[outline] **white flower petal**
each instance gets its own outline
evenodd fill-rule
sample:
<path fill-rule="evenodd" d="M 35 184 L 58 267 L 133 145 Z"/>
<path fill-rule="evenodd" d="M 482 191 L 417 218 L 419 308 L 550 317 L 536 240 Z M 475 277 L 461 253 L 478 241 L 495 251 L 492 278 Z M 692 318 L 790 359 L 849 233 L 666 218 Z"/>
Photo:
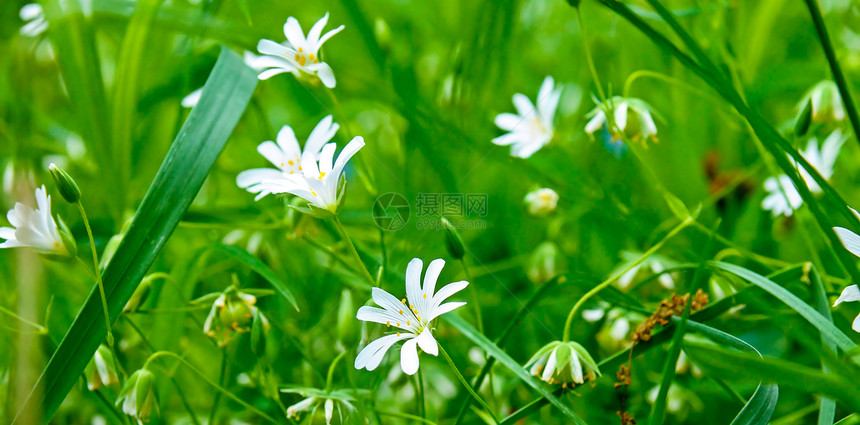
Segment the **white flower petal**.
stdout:
<path fill-rule="evenodd" d="M 286 69 L 282 68 L 273 68 L 264 71 L 258 74 L 258 79 L 261 80 L 266 80 L 276 75 L 283 74 L 281 73 L 290 72 Z"/>
<path fill-rule="evenodd" d="M 538 116 L 534 106 L 527 96 L 518 93 L 513 95 L 513 102 L 516 109 L 518 113 L 521 117 L 529 119 Z"/>
<path fill-rule="evenodd" d="M 401 348 L 401 368 L 406 375 L 413 375 L 418 371 L 419 365 L 419 360 L 417 350 L 417 338 L 411 338 L 404 343 Z"/>
<path fill-rule="evenodd" d="M 855 319 L 852 324 L 852 329 L 856 331 L 856 332 L 860 332 L 860 315 L 858 315 Z"/>
<path fill-rule="evenodd" d="M 296 49 L 300 48 L 305 49 L 307 46 L 303 31 L 300 24 L 295 18 L 291 16 L 287 20 L 284 26 L 284 34 L 291 45 Z"/>
<path fill-rule="evenodd" d="M 554 348 L 551 352 L 544 369 L 541 376 L 541 380 L 548 382 L 554 373 L 557 365 L 557 352 L 558 348 Z"/>
<path fill-rule="evenodd" d="M 333 71 L 327 63 L 323 62 L 318 62 L 320 63 L 310 64 L 306 68 L 316 74 L 319 78 L 323 85 L 330 89 L 336 88 L 336 80 L 334 76 Z"/>
<path fill-rule="evenodd" d="M 839 238 L 845 248 L 854 255 L 860 257 L 860 235 L 857 234 L 845 228 L 839 227 L 832 228 Z"/>
<path fill-rule="evenodd" d="M 339 125 L 333 122 L 333 117 L 329 114 L 319 122 L 311 132 L 304 147 L 305 150 L 309 150 L 317 155 L 318 155 L 324 145 L 330 141 L 339 129 Z"/>
<path fill-rule="evenodd" d="M 523 121 L 523 117 L 515 114 L 509 113 L 503 113 L 495 116 L 495 124 L 500 128 L 506 131 L 512 131 Z"/>
<path fill-rule="evenodd" d="M 594 116 L 588 122 L 585 127 L 585 133 L 592 134 L 602 128 L 606 120 L 605 112 L 599 109 Z"/>
<path fill-rule="evenodd" d="M 434 356 L 438 356 L 438 345 L 435 339 L 432 334 L 429 326 L 427 326 L 415 339 L 419 347 L 426 353 Z"/>
<path fill-rule="evenodd" d="M 318 50 L 327 40 L 341 31 L 346 27 L 342 25 L 330 31 L 329 31 L 320 38 L 316 46 Z"/>
<path fill-rule="evenodd" d="M 314 24 L 308 33 L 307 40 L 308 45 L 313 46 L 317 45 L 321 34 L 323 29 L 327 23 L 329 16 L 328 12 Z"/>
<path fill-rule="evenodd" d="M 283 45 L 272 40 L 263 39 L 258 42 L 257 49 L 261 54 L 277 56 L 283 58 L 291 58 L 295 55 L 294 51 L 287 47 Z M 255 63 L 255 65 L 260 65 L 260 63 Z"/>
<path fill-rule="evenodd" d="M 326 399 L 326 401 L 324 405 L 324 411 L 326 423 L 328 425 L 330 425 L 333 413 L 334 404 L 332 399 Z"/>
<path fill-rule="evenodd" d="M 419 258 L 414 258 L 408 263 L 405 278 L 405 286 L 407 298 L 411 306 L 423 307 L 421 285 L 421 275 L 423 267 L 423 261 Z M 422 308 L 418 312 L 425 315 L 426 311 Z"/>
<path fill-rule="evenodd" d="M 844 288 L 841 294 L 834 304 L 834 308 L 843 302 L 849 302 L 860 301 L 860 288 L 856 285 L 851 285 Z"/>
<path fill-rule="evenodd" d="M 408 333 L 403 333 L 399 335 L 393 334 L 384 336 L 370 343 L 360 352 L 356 358 L 354 365 L 355 369 L 360 369 L 365 368 L 369 371 L 373 371 L 378 367 L 385 355 L 392 345 L 401 340 L 413 337 L 413 335 Z"/>

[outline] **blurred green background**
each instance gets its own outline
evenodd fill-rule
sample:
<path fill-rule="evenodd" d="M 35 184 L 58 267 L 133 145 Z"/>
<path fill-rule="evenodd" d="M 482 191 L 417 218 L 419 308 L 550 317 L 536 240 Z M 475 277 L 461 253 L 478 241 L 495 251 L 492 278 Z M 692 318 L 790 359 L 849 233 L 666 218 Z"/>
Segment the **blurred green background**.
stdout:
<path fill-rule="evenodd" d="M 209 247 L 217 243 L 238 244 L 261 258 L 285 280 L 297 296 L 301 311 L 296 312 L 277 296 L 263 297 L 259 304 L 274 325 L 268 356 L 280 384 L 323 386 L 314 370 L 324 373 L 340 349 L 355 350 L 361 337 L 362 322 L 337 323 L 342 291 L 358 278 L 307 239 L 348 255 L 330 224 L 286 210 L 284 200 L 270 196 L 258 202 L 234 183 L 239 171 L 268 165 L 255 148 L 291 124 L 301 143 L 321 118 L 332 113 L 342 126 L 335 139 L 341 148 L 355 134 L 368 143 L 352 163 L 343 222 L 370 265 L 383 261 L 380 231 L 373 223 L 371 206 L 377 194 L 400 192 L 412 205 L 413 219 L 403 229 L 384 233 L 387 269 L 381 286 L 399 297 L 406 263 L 414 257 L 450 259 L 439 283 L 465 279 L 462 268 L 446 251 L 443 231 L 416 227 L 416 200 L 421 193 L 488 194 L 486 217 L 449 217 L 456 222 L 481 221 L 480 228 L 460 231 L 468 248 L 467 263 L 480 296 L 486 336 L 495 338 L 536 285 L 528 279 L 529 258 L 540 243 L 552 240 L 560 249 L 562 262 L 574 278 L 532 309 L 503 348 L 522 364 L 542 345 L 560 338 L 566 313 L 582 293 L 608 276 L 622 261 L 622 251 L 646 251 L 675 223 L 657 185 L 661 185 L 692 209 L 702 203 L 701 221 L 741 248 L 792 264 L 818 257 L 832 275 L 840 272 L 807 211 L 777 219 L 761 209 L 762 183 L 771 173 L 745 122 L 695 76 L 610 10 L 587 0 L 581 6 L 587 36 L 584 40 L 574 9 L 562 0 L 449 1 L 351 0 L 309 2 L 241 0 L 43 2 L 49 29 L 36 37 L 20 34 L 22 0 L 0 2 L 0 163 L 3 187 L 0 204 L 6 210 L 17 201 L 32 203 L 32 188 L 45 183 L 52 195 L 54 211 L 68 223 L 83 254 L 89 245 L 82 222 L 72 206 L 63 203 L 46 169 L 50 161 L 63 165 L 80 184 L 100 252 L 133 214 L 188 112 L 179 101 L 204 83 L 223 44 L 238 52 L 255 51 L 259 38 L 283 41 L 283 21 L 294 15 L 306 29 L 328 11 L 329 27 L 347 26 L 323 48 L 339 84 L 330 94 L 321 87 L 310 87 L 285 74 L 260 83 L 247 110 L 194 203 L 150 272 L 167 272 L 182 291 L 158 279 L 144 308 L 155 312 L 130 315 L 156 348 L 180 352 L 214 379 L 222 356 L 201 331 L 206 310 L 177 313 L 182 301 L 227 288 L 235 275 L 243 287 L 268 287 L 259 275 Z M 666 2 L 712 57 L 719 58 L 748 102 L 778 128 L 790 133 L 803 92 L 831 75 L 804 4 L 797 0 Z M 68 328 L 93 284 L 75 263 L 54 263 L 17 251 L 0 250 L 0 305 L 47 327 L 47 335 L 39 335 L 5 315 L 0 333 L 0 422 L 10 422 L 23 395 Z M 583 53 L 583 42 L 590 45 L 604 89 L 619 96 L 629 77 L 641 69 L 662 73 L 695 89 L 648 77 L 636 78 L 629 94 L 650 103 L 658 113 L 658 142 L 618 156 L 583 131 L 595 90 Z M 563 87 L 553 143 L 524 161 L 489 142 L 501 133 L 492 122 L 496 114 L 513 111 L 511 95 L 522 92 L 532 99 L 547 74 Z M 817 366 L 817 357 L 794 337 L 809 326 L 764 296 L 714 325 L 749 342 L 765 354 Z M 677 378 L 684 408 L 669 415 L 666 423 L 729 423 L 742 405 L 711 379 L 686 373 Z M 351 353 L 338 370 L 336 383 L 373 390 L 378 409 L 415 413 L 413 384 L 397 371 L 395 350 L 375 373 L 353 370 Z M 849 81 L 860 81 L 860 4 L 847 0 L 821 1 L 828 28 Z M 575 412 L 591 424 L 617 423 L 618 398 L 612 387 L 615 370 L 603 370 L 604 378 L 568 397 Z M 445 424 L 459 405 L 459 385 L 443 360 L 422 355 L 430 413 Z M 238 376 L 255 374 L 259 359 L 248 351 L 247 338 L 233 345 L 226 386 L 262 410 L 277 412 L 277 406 Z M 649 409 L 645 393 L 659 383 L 664 352 L 659 348 L 636 358 L 628 410 L 644 420 Z M 860 201 L 860 151 L 853 135 L 843 146 L 831 184 L 850 202 Z M 53 423 L 92 423 L 95 416 L 117 421 L 83 385 L 72 391 Z M 537 397 L 506 370 L 497 366 L 492 404 L 508 414 Z M 782 388 L 773 423 L 812 423 L 816 396 Z M 483 359 L 470 342 L 444 323 L 436 336 L 470 377 L 476 374 Z M 698 261 L 710 236 L 691 227 L 660 253 L 677 263 Z M 138 368 L 151 352 L 126 322 L 116 325 L 121 363 L 128 372 Z M 530 217 L 522 198 L 536 187 L 551 187 L 560 194 L 559 208 L 548 217 Z M 159 383 L 161 414 L 155 423 L 190 423 L 172 385 L 164 378 Z M 573 336 L 599 360 L 617 351 L 597 343 L 603 324 L 576 319 Z M 181 367 L 175 375 L 190 390 L 189 405 L 206 416 L 216 393 Z M 222 400 L 218 423 L 258 423 L 230 400 Z M 655 303 L 673 292 L 651 281 L 631 293 L 643 303 Z M 836 326 L 847 331 L 858 308 L 849 304 L 834 311 Z M 547 406 L 524 423 L 566 423 L 558 412 Z M 668 28 L 642 1 L 629 5 L 658 29 Z M 374 190 L 357 178 L 355 164 L 372 169 Z M 813 126 L 813 135 L 822 139 L 840 124 Z M 354 310 L 367 301 L 367 294 L 353 290 Z M 735 389 L 748 398 L 755 384 L 736 384 Z M 735 258 L 762 274 L 773 270 Z M 799 283 L 789 288 L 808 298 L 808 289 Z M 299 400 L 293 395 L 282 395 L 287 406 Z M 383 423 L 411 423 L 386 417 Z M 472 321 L 470 306 L 460 313 Z M 467 423 L 481 422 L 470 412 Z"/>

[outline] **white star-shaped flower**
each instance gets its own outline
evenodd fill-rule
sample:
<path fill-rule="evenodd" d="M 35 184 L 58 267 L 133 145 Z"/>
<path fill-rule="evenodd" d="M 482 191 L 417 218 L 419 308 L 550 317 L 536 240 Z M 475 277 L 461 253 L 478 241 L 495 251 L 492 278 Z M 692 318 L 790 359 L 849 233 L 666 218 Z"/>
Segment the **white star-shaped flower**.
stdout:
<path fill-rule="evenodd" d="M 554 81 L 551 76 L 547 76 L 541 85 L 536 102 L 537 107 L 523 94 L 518 93 L 513 95 L 513 102 L 518 114 L 503 113 L 496 116 L 495 124 L 507 133 L 492 140 L 495 145 L 511 146 L 511 155 L 515 157 L 528 158 L 552 140 L 554 133 L 553 121 L 561 93 L 561 88 L 554 88 Z"/>
<path fill-rule="evenodd" d="M 428 267 L 424 276 L 423 287 L 421 283 L 423 261 L 416 257 L 408 264 L 405 278 L 406 298 L 399 301 L 391 294 L 379 288 L 372 288 L 372 297 L 375 303 L 382 307 L 362 306 L 356 315 L 359 320 L 378 323 L 399 329 L 397 332 L 384 336 L 368 344 L 358 355 L 355 361 L 356 369 L 366 368 L 369 372 L 376 369 L 389 349 L 398 341 L 405 340 L 401 350 L 401 367 L 404 373 L 411 375 L 415 374 L 419 368 L 418 347 L 424 352 L 434 356 L 438 356 L 438 345 L 432 334 L 431 322 L 436 318 L 466 304 L 465 302 L 451 302 L 443 303 L 446 299 L 465 288 L 469 282 L 461 281 L 449 284 L 435 293 L 436 282 L 446 262 L 441 259 L 433 260 Z"/>
<path fill-rule="evenodd" d="M 259 79 L 264 80 L 276 75 L 288 72 L 293 74 L 298 78 L 305 76 L 316 76 L 327 88 L 335 88 L 336 82 L 331 66 L 320 60 L 319 51 L 323 44 L 330 38 L 345 28 L 343 25 L 322 35 L 322 31 L 328 20 L 329 16 L 327 12 L 324 17 L 315 23 L 306 37 L 298 21 L 293 17 L 289 17 L 284 26 L 284 31 L 287 41 L 281 44 L 265 38 L 258 43 L 258 51 L 264 55 L 253 63 L 268 68 L 258 75 Z"/>
<path fill-rule="evenodd" d="M 258 151 L 277 167 L 277 169 L 257 169 L 247 170 L 237 175 L 237 184 L 253 193 L 258 193 L 256 201 L 269 194 L 288 193 L 307 200 L 311 209 L 323 209 L 335 214 L 341 198 L 341 176 L 347 163 L 365 144 L 361 136 L 354 137 L 334 160 L 336 143 L 325 143 L 331 139 L 339 127 L 331 121 L 331 117 L 326 117 L 313 131 L 300 158 L 298 144 L 290 127 L 286 126 L 280 131 L 277 145 L 271 142 L 265 142 L 258 147 Z"/>
<path fill-rule="evenodd" d="M 6 227 L 0 228 L 0 238 L 5 239 L 4 243 L 0 243 L 0 248 L 25 247 L 30 247 L 42 254 L 65 256 L 71 256 L 61 236 L 56 223 L 51 214 L 51 199 L 43 185 L 35 190 L 35 194 L 37 206 L 35 210 L 29 206 L 21 203 L 16 203 L 14 208 L 8 211 L 7 219 L 14 228 Z"/>
<path fill-rule="evenodd" d="M 770 177 L 764 182 L 764 187 L 768 194 L 762 202 L 762 208 L 770 211 L 776 216 L 784 215 L 789 216 L 803 204 L 803 200 L 788 175 L 783 174 L 776 177 Z M 834 166 L 841 147 L 846 139 L 840 130 L 836 130 L 825 139 L 820 148 L 817 139 L 811 138 L 808 143 L 806 149 L 799 153 L 821 174 L 825 180 L 829 180 L 834 173 Z M 821 193 L 822 189 L 814 180 L 810 174 L 795 161 L 789 158 L 793 165 L 799 168 L 800 175 L 812 193 Z"/>

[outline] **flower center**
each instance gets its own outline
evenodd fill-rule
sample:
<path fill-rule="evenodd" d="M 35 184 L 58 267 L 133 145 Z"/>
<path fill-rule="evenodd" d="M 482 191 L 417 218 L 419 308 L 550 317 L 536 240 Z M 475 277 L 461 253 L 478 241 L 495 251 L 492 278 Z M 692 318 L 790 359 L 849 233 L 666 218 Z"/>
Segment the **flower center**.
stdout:
<path fill-rule="evenodd" d="M 306 54 L 303 48 L 299 47 L 295 56 L 295 60 L 299 65 L 303 67 L 309 63 L 319 63 L 319 58 L 313 53 Z"/>

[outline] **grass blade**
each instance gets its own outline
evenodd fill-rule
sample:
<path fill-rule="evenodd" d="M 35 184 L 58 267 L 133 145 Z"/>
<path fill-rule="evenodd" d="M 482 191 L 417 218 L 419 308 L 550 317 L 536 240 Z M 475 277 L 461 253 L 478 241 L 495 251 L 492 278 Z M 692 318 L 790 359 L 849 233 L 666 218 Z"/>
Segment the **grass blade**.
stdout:
<path fill-rule="evenodd" d="M 538 380 L 527 372 L 524 367 L 508 355 L 495 344 L 460 317 L 454 314 L 450 314 L 445 316 L 448 322 L 456 328 L 474 343 L 514 373 L 517 377 L 540 393 L 545 398 L 556 407 L 575 424 L 583 425 L 587 424 L 580 418 L 565 404 L 560 399 L 554 395 L 552 390 L 549 386 Z"/>
<path fill-rule="evenodd" d="M 716 261 L 710 261 L 707 266 L 731 273 L 746 280 L 763 289 L 796 311 L 809 322 L 818 329 L 826 340 L 835 343 L 840 349 L 847 351 L 857 347 L 854 342 L 817 311 L 780 285 L 767 278 L 740 266 Z"/>
<path fill-rule="evenodd" d="M 103 273 L 103 277 L 111 318 L 115 320 L 175 228 L 183 214 L 194 198 L 242 114 L 256 86 L 256 76 L 236 54 L 224 49 L 205 87 L 199 106 L 194 109 L 179 133 L 141 204 L 121 244 Z M 48 422 L 81 374 L 106 333 L 99 296 L 95 287 L 36 383 L 44 388 L 43 396 L 29 396 L 24 409 L 35 404 L 41 404 Z"/>
<path fill-rule="evenodd" d="M 818 272 L 815 267 L 811 267 L 809 274 L 810 280 L 813 288 L 814 308 L 828 321 L 833 323 L 829 302 L 824 285 Z M 820 406 L 818 420 L 818 425 L 834 425 L 836 405 L 834 399 L 823 396 L 820 400 Z M 822 348 L 828 355 L 835 355 L 837 350 L 836 344 L 821 336 Z M 822 360 L 822 371 L 826 373 L 829 369 Z"/>
<path fill-rule="evenodd" d="M 254 256 L 249 253 L 245 250 L 235 246 L 221 245 L 217 245 L 216 248 L 228 254 L 240 262 L 248 266 L 266 280 L 299 312 L 299 308 L 295 297 L 286 285 L 270 267 Z"/>

